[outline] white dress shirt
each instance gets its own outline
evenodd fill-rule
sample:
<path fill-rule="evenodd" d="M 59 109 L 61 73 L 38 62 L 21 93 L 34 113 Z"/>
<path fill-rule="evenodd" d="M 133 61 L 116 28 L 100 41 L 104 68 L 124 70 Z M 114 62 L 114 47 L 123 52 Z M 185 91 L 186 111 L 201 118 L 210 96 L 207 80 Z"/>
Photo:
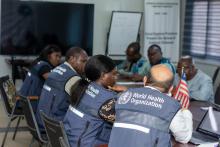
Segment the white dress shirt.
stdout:
<path fill-rule="evenodd" d="M 169 129 L 171 130 L 172 134 L 177 142 L 183 143 L 187 143 L 191 139 L 193 130 L 193 126 L 192 113 L 187 109 L 180 109 L 176 114 L 171 122 Z M 156 89 L 156 88 L 148 86 L 145 86 L 145 87 L 153 89 L 158 91 L 160 91 Z M 170 96 L 170 94 L 166 94 L 169 96 Z"/>
<path fill-rule="evenodd" d="M 170 127 L 169 127 L 176 141 L 182 143 L 186 143 L 191 139 L 193 130 L 193 127 L 192 114 L 189 110 L 185 109 L 180 109 L 174 117 L 172 121 L 171 122 Z"/>

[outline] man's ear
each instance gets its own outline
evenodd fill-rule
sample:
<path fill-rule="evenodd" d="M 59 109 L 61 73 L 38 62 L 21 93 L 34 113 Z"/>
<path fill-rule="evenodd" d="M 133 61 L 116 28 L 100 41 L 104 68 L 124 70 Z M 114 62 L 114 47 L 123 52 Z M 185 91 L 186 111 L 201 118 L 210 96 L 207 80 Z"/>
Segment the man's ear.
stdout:
<path fill-rule="evenodd" d="M 144 76 L 143 80 L 144 86 L 147 86 L 147 76 Z"/>

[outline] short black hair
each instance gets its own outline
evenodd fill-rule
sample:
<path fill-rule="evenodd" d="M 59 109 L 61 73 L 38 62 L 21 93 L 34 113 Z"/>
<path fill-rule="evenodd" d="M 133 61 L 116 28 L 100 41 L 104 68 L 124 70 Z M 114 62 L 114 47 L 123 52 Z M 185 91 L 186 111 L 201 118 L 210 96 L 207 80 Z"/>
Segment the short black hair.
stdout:
<path fill-rule="evenodd" d="M 133 42 L 129 44 L 127 48 L 128 49 L 129 48 L 133 48 L 135 53 L 139 53 L 140 51 L 140 46 L 139 42 Z"/>
<path fill-rule="evenodd" d="M 95 81 L 101 77 L 101 73 L 107 73 L 112 71 L 116 66 L 113 60 L 110 58 L 104 55 L 94 55 L 96 56 L 92 56 L 87 62 L 85 66 L 85 74 L 87 78 L 91 81 Z"/>
<path fill-rule="evenodd" d="M 157 48 L 159 52 L 160 51 L 162 53 L 161 47 L 159 45 L 155 44 L 154 44 L 150 46 L 149 45 L 148 50 L 153 48 Z"/>
<path fill-rule="evenodd" d="M 94 81 L 98 80 L 101 76 L 102 73 L 107 73 L 112 71 L 116 66 L 112 59 L 106 56 L 102 55 L 96 55 L 91 57 L 90 57 L 85 66 L 85 73 L 86 79 L 83 79 L 83 78 L 75 83 L 76 84 L 72 86 L 71 91 L 71 105 L 74 106 L 78 105 L 89 84 L 88 80 L 89 81 Z"/>
<path fill-rule="evenodd" d="M 49 62 L 48 59 L 48 55 L 49 55 L 55 52 L 61 52 L 61 48 L 58 46 L 54 44 L 48 44 L 48 45 L 44 47 L 44 48 L 39 55 L 32 63 L 32 65 L 38 64 L 36 63 L 40 61 L 41 61 L 41 60 Z"/>
<path fill-rule="evenodd" d="M 71 47 L 66 53 L 65 60 L 68 61 L 69 60 L 71 56 L 75 56 L 79 55 L 82 51 L 84 51 L 82 48 L 78 47 Z"/>

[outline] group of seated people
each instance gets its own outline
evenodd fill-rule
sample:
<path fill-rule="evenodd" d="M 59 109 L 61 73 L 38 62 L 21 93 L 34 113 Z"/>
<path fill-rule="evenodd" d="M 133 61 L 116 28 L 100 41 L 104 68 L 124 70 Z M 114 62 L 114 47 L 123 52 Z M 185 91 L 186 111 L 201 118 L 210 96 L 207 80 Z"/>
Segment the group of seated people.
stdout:
<path fill-rule="evenodd" d="M 174 75 L 174 82 L 173 84 L 175 88 L 178 84 L 182 74 L 182 68 L 184 68 L 184 71 L 186 75 L 186 79 L 188 87 L 190 94 L 190 98 L 193 99 L 197 100 L 214 102 L 214 98 L 213 87 L 212 79 L 206 74 L 200 70 L 195 67 L 194 59 L 190 56 L 184 56 L 180 58 L 178 63 L 177 64 L 177 70 L 175 67 L 170 61 L 170 60 L 162 56 L 162 52 L 161 47 L 155 44 L 151 45 L 148 49 L 148 57 L 149 61 L 142 56 L 141 57 L 140 50 L 140 46 L 138 42 L 134 42 L 129 45 L 126 51 L 127 59 L 127 60 L 118 65 L 118 72 L 122 75 L 134 81 L 141 81 L 143 78 L 145 74 L 146 76 L 152 66 L 159 64 L 163 64 L 167 66 L 172 72 Z"/>
<path fill-rule="evenodd" d="M 104 144 L 108 144 L 109 147 L 120 147 L 124 146 L 128 147 L 165 146 L 171 146 L 170 139 L 172 135 L 178 143 L 186 143 L 190 140 L 192 133 L 192 113 L 187 109 L 182 109 L 180 103 L 171 96 L 174 88 L 178 82 L 183 67 L 186 74 L 190 97 L 196 100 L 213 101 L 212 80 L 205 74 L 196 68 L 191 57 L 187 56 L 181 58 L 179 62 L 176 70 L 174 65 L 168 59 L 163 57 L 161 48 L 157 45 L 151 45 L 148 50 L 148 57 L 149 61 L 141 55 L 139 43 L 135 42 L 129 45 L 126 51 L 127 60 L 117 66 L 112 59 L 104 55 L 96 55 L 89 57 L 83 48 L 73 47 L 66 52 L 65 62 L 60 64 L 61 58 L 61 51 L 59 47 L 55 45 L 48 45 L 42 52 L 28 73 L 19 93 L 24 96 L 37 96 L 39 97 L 37 102 L 32 103 L 33 109 L 41 132 L 44 132 L 44 126 L 40 116 L 41 111 L 55 120 L 62 121 L 71 147 L 92 147 Z M 115 85 L 118 74 L 135 81 L 143 80 L 144 86 L 137 88 L 129 88 L 122 86 Z"/>

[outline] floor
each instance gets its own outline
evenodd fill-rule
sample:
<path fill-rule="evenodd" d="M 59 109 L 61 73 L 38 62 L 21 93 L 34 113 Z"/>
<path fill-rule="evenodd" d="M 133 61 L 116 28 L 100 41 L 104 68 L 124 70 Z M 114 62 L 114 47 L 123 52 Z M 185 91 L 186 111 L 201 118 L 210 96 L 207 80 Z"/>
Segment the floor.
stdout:
<path fill-rule="evenodd" d="M 29 146 L 31 142 L 32 137 L 28 130 L 26 128 L 25 130 L 26 122 L 25 124 L 25 119 L 23 119 L 20 124 L 21 128 L 21 130 L 17 132 L 17 134 L 15 140 L 12 140 L 14 129 L 13 127 L 16 125 L 17 120 L 14 120 L 14 121 L 11 126 L 12 126 L 12 128 L 10 132 L 7 137 L 4 147 L 29 147 Z M 0 144 L 2 144 L 2 141 L 5 133 L 4 132 L 5 129 L 7 125 L 9 120 L 6 114 L 3 106 L 3 102 L 1 98 L 0 99 Z M 33 147 L 37 147 L 40 145 L 35 141 L 32 146 Z"/>

